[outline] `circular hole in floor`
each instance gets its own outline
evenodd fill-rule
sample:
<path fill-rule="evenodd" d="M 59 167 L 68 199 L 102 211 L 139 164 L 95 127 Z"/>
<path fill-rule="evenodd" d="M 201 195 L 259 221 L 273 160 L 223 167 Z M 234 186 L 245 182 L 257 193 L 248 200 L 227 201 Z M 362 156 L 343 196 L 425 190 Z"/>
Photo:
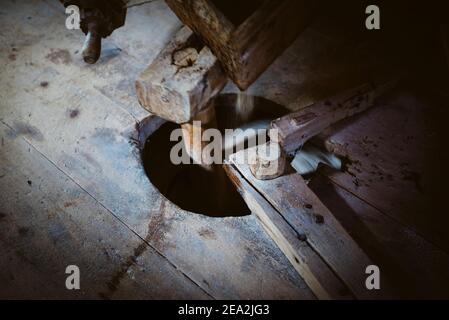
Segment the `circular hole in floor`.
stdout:
<path fill-rule="evenodd" d="M 152 183 L 167 199 L 181 208 L 191 212 L 215 217 L 236 216 L 242 216 L 250 214 L 250 210 L 226 174 L 221 165 L 214 165 L 213 170 L 206 170 L 197 164 L 186 164 L 174 165 L 170 159 L 170 151 L 179 142 L 170 140 L 171 131 L 180 128 L 177 124 L 166 122 L 147 139 L 142 154 L 143 162 L 146 173 Z M 217 128 L 223 133 L 225 129 L 247 128 L 252 126 L 259 127 L 267 124 L 272 120 L 286 114 L 287 110 L 282 106 L 268 100 L 258 97 L 251 99 L 251 106 L 242 111 L 241 106 L 237 107 L 238 99 L 236 94 L 219 95 L 215 100 L 217 123 Z"/>

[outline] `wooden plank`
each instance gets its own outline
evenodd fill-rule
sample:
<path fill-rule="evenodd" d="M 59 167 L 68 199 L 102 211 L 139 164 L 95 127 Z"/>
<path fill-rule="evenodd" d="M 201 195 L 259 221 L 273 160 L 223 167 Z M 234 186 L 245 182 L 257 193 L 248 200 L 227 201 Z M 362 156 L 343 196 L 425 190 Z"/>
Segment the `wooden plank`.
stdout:
<path fill-rule="evenodd" d="M 366 110 L 373 105 L 375 92 L 373 86 L 369 84 L 366 84 L 333 97 L 316 103 L 310 106 L 276 120 L 272 122 L 272 128 L 278 131 L 271 131 L 270 138 L 280 144 L 287 153 L 292 153 L 301 147 L 304 143 L 324 130 L 333 124 L 344 119 Z M 288 108 L 292 109 L 296 109 L 293 101 L 293 105 Z"/>
<path fill-rule="evenodd" d="M 92 299 L 121 297 L 125 294 L 127 298 L 146 299 L 152 298 L 167 299 L 206 299 L 211 298 L 206 293 L 171 264 L 152 247 L 109 213 L 106 209 L 30 145 L 25 138 L 0 122 L 0 253 L 1 282 L 0 297 L 10 299 L 15 298 Z M 68 265 L 75 265 L 80 268 L 81 290 L 71 292 L 65 288 L 65 270 Z"/>
<path fill-rule="evenodd" d="M 399 223 L 333 182 L 325 176 L 326 171 L 322 171 L 312 178 L 308 185 L 320 199 L 331 211 L 346 230 L 350 230 L 351 235 L 366 253 L 375 258 L 381 271 L 381 278 L 385 274 L 397 290 L 401 298 L 410 299 L 447 299 L 449 295 L 447 288 L 449 281 L 449 255 L 417 234 L 411 229 Z"/>
<path fill-rule="evenodd" d="M 257 179 L 262 180 L 268 180 L 276 178 L 283 174 L 285 170 L 289 167 L 287 163 L 287 157 L 280 145 L 278 143 L 270 141 L 259 148 L 255 158 L 249 160 L 250 171 Z"/>
<path fill-rule="evenodd" d="M 275 209 L 246 181 L 232 163 L 224 166 L 228 175 L 236 186 L 250 209 L 257 217 L 265 230 L 275 242 L 286 256 L 294 267 L 298 272 L 318 299 L 347 299 L 351 297 L 349 290 L 333 272 L 306 242 L 304 232 L 300 233 L 291 227 Z"/>
<path fill-rule="evenodd" d="M 206 45 L 210 47 L 214 53 L 223 50 L 225 45 L 229 41 L 231 34 L 235 27 L 224 15 L 221 11 L 216 8 L 211 1 L 205 0 L 188 0 L 184 1 L 172 0 L 165 0 L 168 5 L 175 13 L 181 21 L 195 32 L 195 34 L 199 35 Z"/>
<path fill-rule="evenodd" d="M 260 181 L 254 177 L 245 163 L 245 151 L 241 151 L 231 157 L 230 161 L 239 171 L 242 175 L 260 194 L 264 196 L 292 227 L 300 233 L 305 233 L 308 243 L 327 263 L 349 288 L 356 298 L 384 298 L 392 296 L 391 289 L 385 279 L 381 290 L 367 290 L 365 284 L 366 276 L 365 271 L 367 266 L 374 264 L 336 219 L 330 211 L 325 207 L 314 193 L 309 189 L 301 176 L 297 174 L 285 175 L 273 180 Z M 251 152 L 255 152 L 255 148 L 248 149 L 249 157 Z"/>
<path fill-rule="evenodd" d="M 236 63 L 229 66 L 239 68 L 237 69 L 226 69 L 231 71 L 231 77 L 240 89 L 245 90 L 260 76 L 287 47 L 291 45 L 298 36 L 309 24 L 312 20 L 314 16 L 316 2 L 305 0 L 276 0 L 272 1 L 266 1 L 254 14 L 235 30 L 232 36 L 232 46 L 234 47 Z M 227 62 L 223 64 L 227 66 Z"/>
<path fill-rule="evenodd" d="M 5 31 L 0 37 L 9 51 L 13 47 L 20 51 L 13 53 L 31 68 L 44 68 L 51 61 L 52 68 L 68 77 L 81 88 L 90 89 L 94 87 L 104 95 L 115 101 L 115 106 L 127 111 L 135 118 L 140 120 L 147 116 L 148 112 L 142 108 L 136 98 L 135 81 L 148 64 L 155 58 L 166 45 L 181 26 L 180 22 L 164 1 L 153 1 L 147 4 L 128 8 L 126 26 L 116 30 L 110 37 L 103 39 L 102 55 L 96 65 L 86 66 L 80 54 L 80 49 L 84 39 L 84 34 L 79 30 L 69 30 L 60 24 L 66 16 L 62 6 L 59 2 L 45 1 L 45 9 L 39 11 L 41 7 L 27 1 L 17 4 L 9 1 L 5 3 L 5 11 L 11 13 L 0 22 L 1 26 Z M 19 25 L 10 22 L 19 17 L 19 12 L 27 12 L 32 18 Z M 30 46 L 39 46 L 39 52 L 26 49 Z M 52 37 L 44 35 L 43 30 L 51 30 Z M 40 81 L 47 81 L 51 86 L 52 82 L 51 76 Z M 21 34 L 20 40 L 13 35 Z M 38 44 L 39 39 L 46 39 Z"/>
<path fill-rule="evenodd" d="M 241 90 L 247 89 L 295 39 L 307 26 L 313 16 L 313 6 L 311 1 L 299 0 L 266 1 L 243 23 L 239 26 L 234 26 L 209 0 L 189 0 L 183 1 L 167 0 L 168 5 L 176 13 L 180 20 L 192 29 L 210 48 L 220 61 L 227 74 Z"/>

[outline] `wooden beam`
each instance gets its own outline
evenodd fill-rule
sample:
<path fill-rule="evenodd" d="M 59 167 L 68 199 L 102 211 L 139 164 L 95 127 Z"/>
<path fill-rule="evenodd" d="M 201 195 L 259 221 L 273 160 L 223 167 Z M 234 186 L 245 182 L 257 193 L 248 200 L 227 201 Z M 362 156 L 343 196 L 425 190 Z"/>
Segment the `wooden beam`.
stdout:
<path fill-rule="evenodd" d="M 251 172 L 257 179 L 263 180 L 267 180 L 276 178 L 283 174 L 285 170 L 287 158 L 284 152 L 278 143 L 272 142 L 267 143 L 258 147 L 258 151 L 254 153 L 254 158 L 249 160 L 249 164 Z"/>
<path fill-rule="evenodd" d="M 166 0 L 167 3 L 185 25 L 190 27 L 210 48 L 220 61 L 227 74 L 241 90 L 247 89 L 268 67 L 296 38 L 312 20 L 315 7 L 312 1 L 304 0 L 267 0 L 246 20 L 240 26 L 235 26 L 208 0 Z"/>
<path fill-rule="evenodd" d="M 206 170 L 214 170 L 212 155 L 206 155 L 203 151 L 209 143 L 203 140 L 204 131 L 208 129 L 217 127 L 217 122 L 214 103 L 212 100 L 206 109 L 196 114 L 192 122 L 185 123 L 181 125 L 183 139 L 186 151 L 195 164 L 199 165 Z"/>
<path fill-rule="evenodd" d="M 227 76 L 222 70 L 218 61 L 211 51 L 200 42 L 189 28 L 183 27 L 174 38 L 147 69 L 142 73 L 136 82 L 136 89 L 140 105 L 154 114 L 166 120 L 180 124 L 188 122 L 193 119 L 195 115 L 206 107 L 211 99 L 219 93 L 227 82 Z"/>
<path fill-rule="evenodd" d="M 356 298 L 366 299 L 385 298 L 392 296 L 391 290 L 386 278 L 382 277 L 381 290 L 368 290 L 365 285 L 367 274 L 365 273 L 367 266 L 375 264 L 363 251 L 336 219 L 333 215 L 321 202 L 316 195 L 312 192 L 299 174 L 293 174 L 285 175 L 273 180 L 259 180 L 254 177 L 244 159 L 251 159 L 251 153 L 256 151 L 255 147 L 237 153 L 231 156 L 230 161 L 245 179 L 271 204 L 297 233 L 304 235 L 308 244 L 312 247 L 342 280 L 349 288 Z M 279 239 L 273 238 L 281 246 L 286 246 Z M 270 221 L 273 227 L 275 227 L 274 222 Z"/>
<path fill-rule="evenodd" d="M 266 232 L 276 243 L 318 299 L 347 299 L 352 297 L 348 289 L 328 266 L 305 241 L 305 232 L 299 233 L 289 225 L 279 213 L 269 204 L 267 200 L 254 189 L 236 168 L 234 164 L 228 164 L 224 166 L 226 172 L 251 210 L 257 217 Z"/>
<path fill-rule="evenodd" d="M 244 90 L 250 86 L 298 36 L 309 24 L 313 18 L 315 10 L 315 1 L 303 0 L 268 0 L 256 12 L 234 31 L 231 40 L 231 46 L 235 52 L 232 57 L 234 61 L 231 63 L 223 62 L 226 57 L 217 56 L 224 66 L 230 76 L 240 89 Z"/>
<path fill-rule="evenodd" d="M 286 153 L 292 153 L 301 147 L 304 143 L 324 130 L 333 124 L 339 121 L 366 110 L 373 105 L 373 101 L 376 93 L 373 86 L 369 84 L 365 84 L 328 99 L 318 102 L 291 114 L 285 116 L 272 122 L 272 129 L 277 129 L 274 131 L 270 131 L 270 138 L 278 143 L 282 146 Z M 288 107 L 295 108 L 295 104 L 301 101 L 296 101 Z"/>

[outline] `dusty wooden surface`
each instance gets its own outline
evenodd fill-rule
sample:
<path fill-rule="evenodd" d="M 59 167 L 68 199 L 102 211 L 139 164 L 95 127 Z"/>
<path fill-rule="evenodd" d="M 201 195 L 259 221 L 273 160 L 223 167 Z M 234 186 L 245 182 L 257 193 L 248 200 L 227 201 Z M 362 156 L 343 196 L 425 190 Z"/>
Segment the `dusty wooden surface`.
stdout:
<path fill-rule="evenodd" d="M 10 270 L 1 286 L 4 293 L 12 292 L 10 297 L 26 297 L 28 287 L 39 287 L 41 279 L 52 278 L 52 286 L 44 296 L 78 297 L 79 293 L 65 292 L 63 273 L 67 264 L 78 264 L 81 269 L 83 289 L 90 298 L 137 297 L 142 298 L 237 298 L 314 299 L 313 294 L 253 217 L 215 219 L 183 211 L 165 200 L 149 182 L 140 163 L 139 151 L 133 143 L 136 123 L 149 115 L 139 106 L 133 89 L 135 79 L 151 59 L 155 57 L 181 25 L 163 2 L 159 1 L 129 9 L 126 27 L 105 40 L 103 55 L 96 65 L 87 67 L 78 55 L 83 36 L 80 32 L 65 30 L 63 11 L 56 2 L 7 1 L 1 9 L 6 13 L 0 23 L 3 30 L 1 37 L 1 98 L 0 120 L 10 133 L 2 132 L 2 141 L 16 151 L 17 157 L 2 146 L 1 180 L 2 244 L 1 265 Z M 37 234 L 36 251 L 31 248 L 21 250 L 11 245 L 23 223 L 29 234 Z M 71 201 L 71 208 L 53 214 L 64 216 L 64 226 L 54 226 L 47 216 Z M 53 227 L 55 233 L 64 232 L 61 243 L 45 244 L 46 239 L 52 237 Z M 146 248 L 134 262 L 135 247 Z M 19 157 L 20 152 L 29 152 L 25 144 L 32 151 L 26 158 Z M 32 197 L 26 195 L 28 188 L 37 193 Z M 86 198 L 91 202 L 87 205 L 78 200 Z M 49 196 L 51 201 L 35 202 Z M 100 237 L 107 242 L 103 245 L 97 241 Z M 78 224 L 71 224 L 71 219 L 80 220 Z M 47 249 L 54 250 L 55 254 L 46 254 Z M 32 238 L 22 243 L 34 243 Z M 60 278 L 52 276 L 57 272 L 61 274 Z M 49 267 L 40 269 L 41 263 Z M 109 261 L 106 252 L 113 256 Z M 58 189 L 65 196 L 58 196 Z"/>
<path fill-rule="evenodd" d="M 101 204 L 34 147 L 30 137 L 18 135 L 17 131 L 2 122 L 0 132 L 2 139 L 0 162 L 2 189 L 0 196 L 0 249 L 3 256 L 0 260 L 1 272 L 0 279 L 1 287 L 0 298 L 126 298 L 205 299 L 212 298 L 162 256 L 144 239 L 138 236 Z M 82 286 L 80 291 L 70 291 L 65 289 L 65 268 L 72 263 L 80 268 Z"/>
<path fill-rule="evenodd" d="M 267 235 L 254 216 L 216 219 L 185 212 L 165 200 L 149 182 L 141 166 L 139 152 L 134 143 L 136 124 L 149 116 L 138 104 L 133 83 L 148 63 L 157 56 L 180 26 L 180 22 L 161 0 L 129 8 L 126 25 L 104 41 L 103 55 L 97 65 L 86 67 L 79 54 L 83 39 L 83 33 L 64 29 L 64 12 L 56 1 L 3 1 L 1 10 L 0 59 L 0 113 L 2 142 L 0 146 L 0 235 L 1 243 L 0 268 L 8 271 L 1 275 L 2 293 L 15 297 L 37 297 L 41 292 L 45 297 L 135 298 L 266 298 L 313 299 L 314 295 L 284 255 Z M 395 184 L 368 183 L 359 189 L 353 184 L 354 165 L 348 172 L 329 175 L 352 207 L 350 224 L 358 227 L 350 234 L 359 239 L 364 250 L 374 236 L 376 251 L 383 250 L 391 263 L 399 265 L 408 276 L 411 297 L 447 296 L 447 254 L 439 248 L 449 243 L 440 237 L 429 240 L 428 235 L 442 235 L 428 231 L 444 227 L 440 211 L 423 209 L 426 214 L 407 215 L 407 211 L 421 201 L 419 189 L 406 195 L 400 190 L 417 189 L 416 179 L 394 179 Z M 247 91 L 251 94 L 262 96 L 283 106 L 300 97 L 299 109 L 362 82 L 383 60 L 374 58 L 378 46 L 370 46 L 362 41 L 355 50 L 331 23 L 331 27 L 316 25 L 306 29 L 301 35 Z M 64 285 L 64 267 L 69 264 L 79 264 L 86 279 L 82 284 L 82 292 L 66 292 Z M 331 134 L 342 142 L 351 142 L 354 155 L 363 155 L 362 141 L 353 142 L 355 134 L 338 135 L 341 129 Z M 407 103 L 395 104 L 398 109 L 410 107 L 417 99 L 408 97 Z M 236 92 L 235 86 L 229 83 L 224 91 Z M 314 190 L 330 209 L 324 194 Z M 375 204 L 363 200 L 374 194 Z M 398 138 L 398 154 L 405 142 Z M 344 216 L 336 216 L 346 227 Z M 418 151 L 427 149 L 425 140 Z M 431 162 L 420 167 L 432 168 Z M 371 166 L 370 162 L 361 162 L 363 166 Z M 355 123 L 363 124 L 361 116 Z M 388 171 L 391 165 L 380 167 Z"/>

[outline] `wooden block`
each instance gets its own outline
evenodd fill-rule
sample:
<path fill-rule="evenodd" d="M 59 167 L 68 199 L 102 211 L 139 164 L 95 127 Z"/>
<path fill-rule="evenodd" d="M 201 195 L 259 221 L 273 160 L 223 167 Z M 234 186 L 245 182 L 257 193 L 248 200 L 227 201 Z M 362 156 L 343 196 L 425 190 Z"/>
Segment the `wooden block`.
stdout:
<path fill-rule="evenodd" d="M 279 247 L 318 299 L 344 299 L 351 298 L 350 292 L 337 276 L 333 272 L 328 266 L 305 241 L 305 233 L 298 233 L 298 230 L 293 229 L 273 207 L 269 204 L 267 200 L 254 189 L 245 179 L 233 164 L 230 163 L 224 166 L 226 172 L 244 199 L 250 209 L 254 213 L 265 230 Z"/>
<path fill-rule="evenodd" d="M 251 173 L 249 167 L 244 161 L 246 156 L 251 157 L 250 155 L 245 155 L 245 152 L 255 152 L 255 148 L 238 152 L 231 157 L 230 161 L 245 179 L 273 206 L 294 230 L 299 234 L 305 235 L 307 243 L 312 247 L 342 280 L 349 288 L 356 298 L 367 299 L 386 298 L 392 296 L 390 287 L 386 279 L 382 278 L 381 290 L 368 290 L 365 285 L 367 276 L 366 271 L 367 266 L 374 264 L 336 219 L 333 215 L 321 202 L 318 198 L 308 187 L 302 177 L 298 174 L 285 175 L 273 180 L 262 181 L 255 178 Z"/>
<path fill-rule="evenodd" d="M 338 125 L 334 126 L 319 136 L 328 151 L 347 160 L 343 172 L 335 171 L 329 174 L 329 178 L 335 183 L 376 208 L 384 214 L 403 224 L 444 250 L 449 253 L 449 235 L 447 231 L 449 220 L 446 210 L 440 210 L 445 207 L 446 188 L 444 184 L 448 175 L 447 162 L 442 151 L 446 135 L 444 125 L 438 126 L 433 125 L 445 119 L 444 114 L 435 110 L 444 110 L 447 99 L 434 93 L 427 95 L 418 95 L 405 86 L 385 99 L 383 104 L 372 108 L 362 116 L 342 126 Z"/>
<path fill-rule="evenodd" d="M 189 28 L 183 27 L 174 38 L 147 69 L 142 73 L 136 83 L 137 94 L 140 105 L 154 114 L 166 120 L 180 124 L 188 122 L 200 111 L 205 108 L 209 101 L 220 92 L 227 82 L 227 78 L 216 58 L 208 48 L 203 46 Z"/>
<path fill-rule="evenodd" d="M 184 23 L 192 29 L 211 49 L 220 61 L 227 74 L 241 90 L 246 90 L 296 38 L 310 22 L 314 15 L 315 7 L 312 1 L 302 0 L 286 0 L 266 1 L 247 19 L 240 26 L 234 26 L 223 13 L 215 7 L 210 0 L 166 0 L 167 3 L 180 19 Z"/>

